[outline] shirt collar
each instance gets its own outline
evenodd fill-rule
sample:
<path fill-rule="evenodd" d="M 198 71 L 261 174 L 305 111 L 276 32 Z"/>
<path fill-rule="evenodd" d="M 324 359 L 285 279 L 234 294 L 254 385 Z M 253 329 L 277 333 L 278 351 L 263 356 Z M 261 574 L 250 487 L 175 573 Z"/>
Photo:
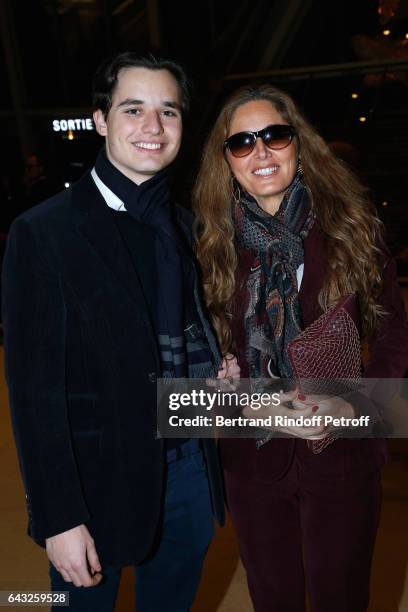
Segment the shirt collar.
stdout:
<path fill-rule="evenodd" d="M 113 209 L 117 211 L 125 212 L 126 210 L 124 203 L 104 182 L 100 179 L 96 172 L 94 167 L 91 172 L 91 175 L 97 187 L 105 201 L 108 206 Z"/>

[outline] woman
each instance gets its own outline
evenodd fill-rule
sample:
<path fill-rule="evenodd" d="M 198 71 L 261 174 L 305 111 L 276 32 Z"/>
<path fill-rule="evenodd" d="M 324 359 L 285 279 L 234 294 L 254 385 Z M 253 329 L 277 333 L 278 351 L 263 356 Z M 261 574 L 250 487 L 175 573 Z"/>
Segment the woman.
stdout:
<path fill-rule="evenodd" d="M 354 293 L 354 305 L 359 304 L 362 333 L 370 342 L 370 359 L 365 370 L 365 377 L 402 377 L 408 364 L 407 351 L 408 332 L 394 264 L 382 242 L 381 226 L 362 184 L 333 154 L 285 93 L 270 86 L 239 89 L 224 105 L 206 144 L 194 196 L 198 231 L 197 247 L 207 302 L 223 353 L 237 352 L 242 377 L 289 377 L 294 374 L 287 347 L 302 329 L 308 327 L 342 297 Z M 380 470 L 387 458 L 384 439 L 334 439 L 322 428 L 287 428 L 280 431 L 292 436 L 273 439 L 261 444 L 252 439 L 222 440 L 222 451 L 229 506 L 237 534 L 254 606 L 257 612 L 300 612 L 305 610 L 305 581 L 313 612 L 361 612 L 367 609 L 371 560 L 379 516 L 380 498 Z M 286 396 L 306 417 L 323 407 L 297 390 Z M 358 413 L 357 407 L 339 398 L 333 398 L 329 407 L 333 415 L 350 417 Z M 281 407 L 281 414 L 290 414 L 290 407 Z M 324 439 L 320 446 L 310 441 L 316 438 Z"/>

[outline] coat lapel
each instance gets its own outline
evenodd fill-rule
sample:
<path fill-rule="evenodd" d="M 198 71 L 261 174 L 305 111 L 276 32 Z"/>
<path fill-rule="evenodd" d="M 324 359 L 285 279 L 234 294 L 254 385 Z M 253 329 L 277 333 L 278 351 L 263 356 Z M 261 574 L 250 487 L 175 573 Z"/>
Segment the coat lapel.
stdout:
<path fill-rule="evenodd" d="M 147 284 L 143 282 L 144 273 L 143 264 L 139 267 L 133 261 L 115 224 L 110 211 L 89 173 L 87 173 L 73 188 L 72 204 L 77 214 L 77 229 L 100 259 L 110 274 L 114 276 L 117 282 L 138 310 L 138 314 L 144 316 L 146 324 L 154 341 L 155 351 L 158 357 L 157 341 L 152 320 L 151 305 L 154 300 L 148 293 L 152 286 L 151 282 Z M 140 237 L 143 242 L 143 225 L 140 225 Z M 143 309 L 139 308 L 143 303 Z M 150 256 L 146 252 L 146 257 Z"/>

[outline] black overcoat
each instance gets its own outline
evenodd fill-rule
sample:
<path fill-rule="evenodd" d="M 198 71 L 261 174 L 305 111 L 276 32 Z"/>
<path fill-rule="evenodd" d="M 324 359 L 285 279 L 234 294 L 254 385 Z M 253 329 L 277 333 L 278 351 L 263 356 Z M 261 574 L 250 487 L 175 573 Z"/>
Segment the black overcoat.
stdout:
<path fill-rule="evenodd" d="M 91 531 L 102 563 L 114 565 L 137 564 L 149 553 L 158 527 L 163 493 L 164 464 L 162 442 L 156 439 L 156 379 L 160 372 L 159 353 L 151 315 L 156 289 L 153 239 L 149 227 L 140 223 L 140 261 L 135 266 L 117 230 L 112 216 L 89 173 L 71 188 L 23 214 L 13 223 L 9 236 L 3 271 L 6 374 L 13 427 L 25 487 L 29 518 L 29 534 L 42 546 L 45 538 L 85 523 Z M 222 524 L 224 518 L 223 494 L 214 441 L 206 440 L 204 446 L 215 514 Z M 195 296 L 200 316 L 216 361 L 219 357 L 211 330 L 204 317 L 196 287 Z"/>

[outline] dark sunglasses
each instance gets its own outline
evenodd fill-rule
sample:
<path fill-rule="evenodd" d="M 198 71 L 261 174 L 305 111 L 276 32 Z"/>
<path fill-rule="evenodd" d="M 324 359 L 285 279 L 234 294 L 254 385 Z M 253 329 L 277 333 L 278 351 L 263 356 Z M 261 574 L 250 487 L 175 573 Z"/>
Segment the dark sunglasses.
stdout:
<path fill-rule="evenodd" d="M 244 157 L 250 154 L 255 147 L 257 138 L 261 138 L 264 144 L 269 148 L 273 150 L 278 150 L 286 148 L 292 141 L 296 133 L 293 127 L 289 125 L 277 125 L 270 125 L 259 131 L 248 131 L 236 133 L 228 138 L 224 141 L 224 152 L 227 148 L 234 157 Z"/>

